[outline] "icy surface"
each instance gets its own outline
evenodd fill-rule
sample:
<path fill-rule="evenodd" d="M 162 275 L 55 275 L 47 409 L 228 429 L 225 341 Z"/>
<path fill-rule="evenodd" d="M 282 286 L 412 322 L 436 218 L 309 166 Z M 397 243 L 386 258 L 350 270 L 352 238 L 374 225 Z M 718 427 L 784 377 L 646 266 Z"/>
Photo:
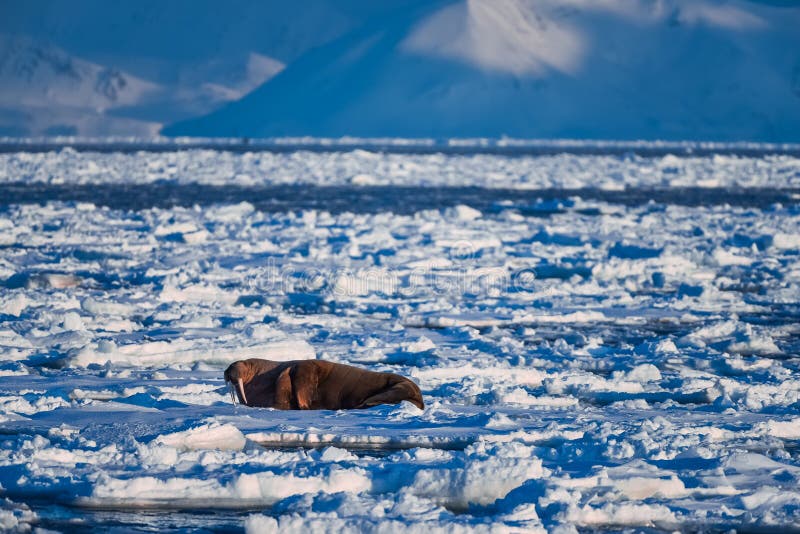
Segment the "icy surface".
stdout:
<path fill-rule="evenodd" d="M 92 184 L 162 184 L 166 183 L 235 186 L 313 185 L 320 186 L 444 186 L 528 189 L 560 188 L 565 189 L 593 188 L 614 191 L 630 187 L 668 188 L 683 187 L 715 188 L 742 187 L 800 188 L 800 145 L 770 145 L 793 154 L 747 157 L 735 155 L 713 155 L 709 157 L 680 157 L 668 153 L 654 157 L 633 156 L 638 147 L 651 153 L 662 149 L 658 143 L 630 144 L 566 142 L 566 150 L 630 150 L 631 154 L 590 156 L 566 153 L 544 156 L 507 157 L 500 155 L 470 153 L 481 148 L 480 140 L 465 140 L 465 154 L 399 154 L 357 149 L 347 151 L 347 140 L 308 139 L 309 150 L 236 152 L 204 150 L 140 152 L 135 148 L 143 141 L 123 140 L 121 146 L 129 151 L 107 153 L 81 152 L 68 148 L 41 153 L 17 152 L 0 154 L 0 184 L 11 183 L 65 185 Z M 769 145 L 749 144 L 708 144 L 721 150 L 756 150 Z M 703 144 L 670 143 L 663 150 L 674 148 L 679 153 L 705 148 Z M 335 152 L 315 151 L 334 141 Z M 365 147 L 383 142 L 368 139 L 360 141 Z M 557 150 L 560 144 L 541 144 L 544 149 Z M 513 149 L 516 145 L 511 142 L 498 147 Z M 240 151 L 242 146 L 239 140 L 231 140 Z M 20 147 L 37 140 L 20 141 Z M 389 141 L 388 147 L 403 148 Z M 458 147 L 452 139 L 449 148 Z M 6 138 L 3 143 L 14 144 Z"/>
<path fill-rule="evenodd" d="M 359 151 L 339 154 L 235 154 L 213 151 L 122 154 L 65 152 L 2 155 L 0 162 L 2 184 L 126 184 L 157 207 L 153 183 L 202 184 L 352 184 L 355 176 L 377 201 L 334 210 L 304 208 L 285 201 L 274 209 L 201 197 L 197 204 L 119 210 L 86 201 L 0 202 L 0 483 L 0 528 L 68 530 L 77 516 L 106 525 L 301 531 L 472 531 L 581 529 L 796 529 L 800 521 L 800 432 L 798 367 L 800 274 L 800 212 L 796 203 L 759 202 L 765 187 L 782 191 L 799 185 L 800 167 L 794 157 L 637 158 L 569 155 L 535 158 L 382 155 Z M 405 374 L 419 383 L 427 402 L 424 412 L 405 404 L 348 412 L 285 412 L 232 406 L 221 375 L 228 362 L 244 357 L 319 358 Z M 512 190 L 560 187 L 652 190 L 704 183 L 709 195 L 700 206 L 672 195 L 640 201 L 571 197 L 535 202 Z M 434 198 L 448 198 L 439 209 L 393 210 L 390 199 L 401 185 L 426 186 Z M 506 198 L 478 205 L 453 184 L 501 189 Z M 753 202 L 732 205 L 721 196 L 723 186 L 745 192 Z"/>

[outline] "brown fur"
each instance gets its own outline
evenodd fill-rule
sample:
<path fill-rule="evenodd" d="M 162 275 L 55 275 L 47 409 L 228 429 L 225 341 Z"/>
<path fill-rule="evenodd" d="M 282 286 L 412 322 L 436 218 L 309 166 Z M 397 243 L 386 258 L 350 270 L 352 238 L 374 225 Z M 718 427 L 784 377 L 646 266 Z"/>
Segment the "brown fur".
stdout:
<path fill-rule="evenodd" d="M 405 399 L 424 410 L 424 403 L 418 386 L 408 378 L 392 373 L 375 372 L 348 365 L 318 360 L 304 360 L 284 362 L 276 362 L 260 359 L 250 359 L 233 362 L 224 373 L 225 380 L 233 384 L 240 402 L 249 406 L 268 407 L 285 410 L 296 409 L 323 409 L 330 410 L 366 408 L 381 404 L 397 404 Z M 246 403 L 238 387 L 238 379 L 242 381 Z"/>

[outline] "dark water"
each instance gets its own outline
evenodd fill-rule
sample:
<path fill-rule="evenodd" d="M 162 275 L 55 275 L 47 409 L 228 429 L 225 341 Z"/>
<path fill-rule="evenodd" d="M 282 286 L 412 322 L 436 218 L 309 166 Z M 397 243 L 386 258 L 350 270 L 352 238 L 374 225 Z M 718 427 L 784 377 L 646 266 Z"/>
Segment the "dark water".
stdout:
<path fill-rule="evenodd" d="M 111 532 L 116 533 L 139 532 L 161 532 L 168 531 L 175 532 L 226 533 L 240 533 L 244 531 L 243 526 L 245 518 L 251 514 L 264 512 L 264 510 L 238 511 L 222 511 L 218 510 L 204 511 L 186 511 L 165 509 L 161 510 L 121 510 L 107 509 L 101 510 L 87 509 L 43 503 L 27 503 L 40 517 L 36 527 L 62 532 L 78 533 Z"/>
<path fill-rule="evenodd" d="M 689 156 L 729 155 L 752 157 L 772 155 L 800 155 L 800 144 L 730 142 L 724 143 L 689 141 L 598 141 L 564 140 L 528 140 L 508 141 L 495 139 L 475 140 L 419 139 L 392 140 L 376 139 L 329 140 L 319 139 L 296 140 L 290 139 L 268 139 L 230 138 L 177 140 L 165 139 L 156 140 L 48 139 L 7 139 L 0 140 L 0 153 L 26 152 L 33 153 L 56 151 L 68 148 L 76 151 L 105 153 L 166 152 L 193 150 L 218 150 L 238 153 L 251 152 L 287 153 L 301 151 L 321 153 L 338 153 L 362 150 L 385 153 L 422 155 L 427 154 L 465 155 L 482 154 L 508 156 L 540 156 L 564 154 L 585 155 L 606 155 L 656 157 L 668 155 Z"/>
<path fill-rule="evenodd" d="M 428 209 L 439 209 L 465 204 L 486 213 L 512 208 L 519 209 L 524 215 L 545 216 L 564 211 L 574 203 L 573 198 L 632 206 L 649 203 L 694 206 L 726 205 L 762 209 L 778 204 L 788 205 L 800 203 L 800 189 L 675 187 L 671 188 L 631 188 L 620 191 L 613 191 L 590 188 L 571 189 L 555 188 L 526 190 L 467 187 L 348 186 L 282 185 L 252 186 L 183 184 L 163 182 L 146 184 L 88 184 L 82 185 L 9 183 L 0 185 L 0 205 L 42 203 L 50 201 L 87 202 L 114 209 L 129 210 L 199 206 L 248 202 L 261 211 L 270 212 L 316 209 L 337 213 L 346 212 L 369 213 L 390 212 L 405 215 Z"/>

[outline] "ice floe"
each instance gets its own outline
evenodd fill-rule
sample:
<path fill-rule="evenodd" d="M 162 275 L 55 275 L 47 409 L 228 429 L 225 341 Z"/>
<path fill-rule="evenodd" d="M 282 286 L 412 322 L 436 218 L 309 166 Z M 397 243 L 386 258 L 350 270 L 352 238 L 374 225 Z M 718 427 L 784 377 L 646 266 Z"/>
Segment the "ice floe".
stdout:
<path fill-rule="evenodd" d="M 295 205 L 290 197 L 273 210 L 255 200 L 190 199 L 188 204 L 117 209 L 63 198 L 0 204 L 0 482 L 0 527 L 13 530 L 65 528 L 52 507 L 84 513 L 111 509 L 130 515 L 143 508 L 220 512 L 228 523 L 250 530 L 433 531 L 573 531 L 577 529 L 770 530 L 796 529 L 800 388 L 799 370 L 800 218 L 796 203 L 693 203 L 667 196 L 654 200 L 569 197 L 522 202 L 515 191 L 534 188 L 602 187 L 609 193 L 685 186 L 798 188 L 798 161 L 790 156 L 710 157 L 409 155 L 368 152 L 238 154 L 209 150 L 126 154 L 65 151 L 0 155 L 0 182 L 143 186 L 150 184 L 308 184 L 329 186 L 330 203 L 354 188 L 378 197 L 377 205 Z M 284 360 L 320 358 L 405 374 L 421 385 L 426 410 L 405 404 L 350 412 L 283 412 L 232 405 L 221 373 L 231 361 L 253 357 Z M 458 190 L 440 206 L 395 210 L 388 200 L 401 187 L 454 185 L 496 188 L 499 198 L 472 207 L 471 200 L 491 193 Z"/>

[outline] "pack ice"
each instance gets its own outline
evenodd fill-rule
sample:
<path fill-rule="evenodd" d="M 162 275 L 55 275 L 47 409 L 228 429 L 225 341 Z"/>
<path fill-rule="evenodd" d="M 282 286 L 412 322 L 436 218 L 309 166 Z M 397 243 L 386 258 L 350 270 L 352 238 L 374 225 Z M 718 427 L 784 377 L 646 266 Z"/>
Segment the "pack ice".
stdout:
<path fill-rule="evenodd" d="M 798 303 L 800 295 L 800 160 L 794 156 L 710 157 L 413 155 L 349 152 L 241 153 L 205 151 L 101 153 L 66 151 L 0 154 L 0 388 L 0 528 L 69 530 L 82 521 L 133 528 L 234 526 L 252 531 L 573 532 L 588 530 L 795 530 L 800 528 L 800 404 Z M 319 358 L 408 375 L 421 386 L 427 406 L 423 412 L 407 404 L 346 412 L 284 412 L 231 405 L 221 374 L 230 361 L 252 357 L 275 359 Z M 256 196 L 303 190 L 320 196 L 315 208 Z M 253 188 L 253 199 L 233 202 L 196 191 L 224 192 L 232 186 Z M 181 198 L 156 198 L 163 184 L 180 185 Z M 396 203 L 407 187 L 423 187 L 424 194 Z M 342 206 L 336 198 L 358 193 L 361 203 Z M 45 196 L 35 203 L 22 199 L 26 187 Z M 69 196 L 96 187 L 96 200 Z M 109 201 L 136 197 L 136 208 Z"/>

